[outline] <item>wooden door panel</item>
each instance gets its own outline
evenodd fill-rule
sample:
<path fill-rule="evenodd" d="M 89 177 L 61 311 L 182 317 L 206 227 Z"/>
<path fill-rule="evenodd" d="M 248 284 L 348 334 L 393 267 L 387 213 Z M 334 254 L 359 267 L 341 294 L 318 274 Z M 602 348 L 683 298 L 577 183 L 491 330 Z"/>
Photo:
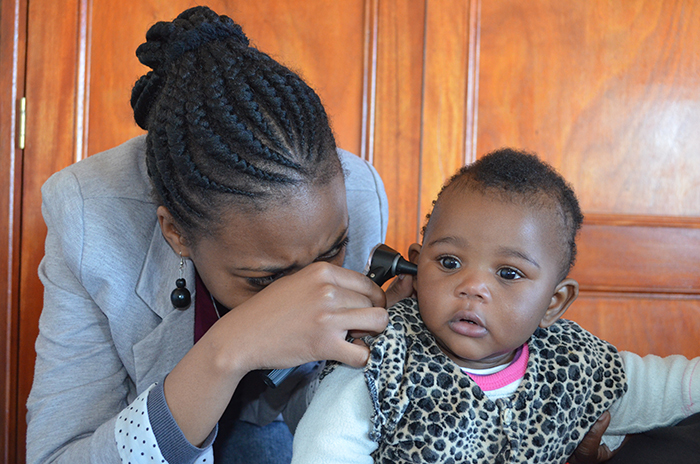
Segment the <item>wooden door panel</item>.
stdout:
<path fill-rule="evenodd" d="M 20 100 L 24 93 L 27 22 L 27 4 L 25 0 L 13 0 L 0 2 L 0 91 L 0 187 L 0 267 L 0 293 L 3 297 L 0 309 L 0 463 L 15 463 L 18 455 L 17 443 L 25 439 L 15 424 L 24 418 L 17 406 L 17 376 L 19 349 L 19 268 L 21 252 L 20 234 L 21 221 L 22 151 L 19 138 L 19 124 Z"/>
<path fill-rule="evenodd" d="M 632 223 L 622 224 L 609 221 L 608 217 L 593 216 L 583 229 L 578 241 L 579 257 L 571 275 L 578 280 L 584 290 L 604 291 L 649 292 L 671 294 L 689 294 L 700 295 L 700 276 L 698 264 L 700 260 L 700 226 L 689 221 L 673 224 L 673 217 L 666 224 L 658 218 L 628 218 Z M 598 223 L 603 218 L 606 222 Z M 651 224 L 642 225 L 645 221 Z"/>
<path fill-rule="evenodd" d="M 369 114 L 372 161 L 384 180 L 390 205 L 388 243 L 405 253 L 410 244 L 421 240 L 420 233 L 433 201 L 447 178 L 466 162 L 474 159 L 474 148 L 471 142 L 475 124 L 473 109 L 475 90 L 471 82 L 476 70 L 474 37 L 476 37 L 478 2 L 453 0 L 441 2 L 380 2 L 379 8 L 376 100 L 368 95 L 377 112 Z M 376 115 L 376 124 L 371 123 Z"/>
<path fill-rule="evenodd" d="M 423 125 L 421 141 L 420 190 L 420 208 L 421 228 L 425 217 L 432 209 L 432 204 L 445 181 L 467 162 L 466 145 L 467 114 L 466 109 L 469 68 L 470 2 L 458 1 L 443 2 L 428 2 L 426 14 L 426 28 L 424 86 L 424 98 L 422 112 Z"/>
<path fill-rule="evenodd" d="M 600 0 L 572 2 L 503 0 L 482 3 L 479 91 L 479 154 L 507 144 L 536 151 L 560 170 L 575 187 L 585 213 L 700 217 L 700 163 L 688 154 L 700 152 L 700 100 L 698 90 L 700 83 L 700 55 L 696 52 L 700 38 L 700 3 L 684 0 L 611 2 Z"/>
<path fill-rule="evenodd" d="M 384 181 L 390 208 L 387 242 L 403 254 L 407 253 L 409 245 L 417 240 L 416 231 L 420 219 L 417 193 L 420 187 L 421 117 L 423 66 L 423 49 L 425 29 L 425 1 L 406 2 L 401 0 L 367 2 L 372 8 L 370 28 L 372 35 L 369 58 L 372 62 L 376 61 L 376 69 L 370 82 L 366 125 L 369 136 L 366 158 L 372 162 Z"/>
<path fill-rule="evenodd" d="M 239 23 L 253 44 L 299 73 L 319 93 L 331 119 L 339 146 L 359 154 L 361 145 L 362 93 L 365 11 L 363 2 L 348 0 L 328 2 L 315 1 L 303 2 L 292 2 L 280 0 L 266 0 L 242 2 L 231 0 L 217 0 L 206 3 L 217 13 L 226 14 Z M 132 84 L 149 69 L 140 64 L 135 55 L 136 48 L 145 41 L 145 31 L 157 21 L 170 20 L 194 3 L 188 0 L 132 2 L 106 0 L 92 3 L 89 14 L 88 59 L 89 112 L 86 119 L 89 129 L 86 154 L 92 154 L 112 147 L 142 132 L 134 122 L 129 100 Z"/>
<path fill-rule="evenodd" d="M 565 314 L 566 318 L 577 321 L 584 328 L 615 345 L 618 349 L 634 352 L 640 355 L 654 354 L 660 356 L 682 354 L 688 357 L 700 357 L 700 299 L 696 295 L 681 298 L 650 294 L 626 294 L 583 292 Z"/>
<path fill-rule="evenodd" d="M 17 459 L 24 461 L 24 439 L 26 431 L 26 400 L 32 383 L 35 357 L 34 344 L 38 331 L 38 320 L 43 302 L 43 288 L 38 278 L 37 269 L 44 252 L 45 225 L 41 213 L 41 200 L 40 187 L 51 174 L 72 163 L 75 158 L 76 123 L 76 87 L 78 32 L 78 1 L 67 0 L 60 2 L 28 2 L 28 18 L 44 18 L 43 22 L 28 20 L 26 62 L 27 127 L 26 146 L 23 156 L 19 289 L 17 395 Z"/>

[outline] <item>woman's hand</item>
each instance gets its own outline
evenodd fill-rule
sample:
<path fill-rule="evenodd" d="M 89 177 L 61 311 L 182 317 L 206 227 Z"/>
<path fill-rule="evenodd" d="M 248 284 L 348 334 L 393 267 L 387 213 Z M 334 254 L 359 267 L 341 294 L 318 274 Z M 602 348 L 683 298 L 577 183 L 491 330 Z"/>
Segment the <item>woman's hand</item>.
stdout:
<path fill-rule="evenodd" d="M 386 302 L 384 294 L 370 279 L 356 272 L 318 261 L 293 274 L 280 279 L 226 314 L 210 331 L 217 329 L 212 335 L 225 332 L 227 338 L 236 337 L 237 355 L 226 354 L 231 358 L 232 367 L 242 362 L 244 370 L 290 367 L 312 361 L 332 359 L 357 367 L 365 365 L 368 355 L 368 349 L 345 342 L 349 331 L 380 333 L 386 326 L 388 319 L 384 306 Z"/>
<path fill-rule="evenodd" d="M 609 460 L 617 451 L 611 451 L 606 445 L 600 445 L 602 437 L 610 422 L 610 413 L 605 411 L 585 436 L 569 460 L 569 464 L 597 464 Z"/>
<path fill-rule="evenodd" d="M 415 294 L 413 287 L 413 276 L 409 275 L 399 275 L 391 282 L 385 293 L 386 301 L 386 307 L 389 308 L 397 302 L 401 300 L 409 297 Z M 381 331 L 366 331 L 350 330 L 349 335 L 354 339 L 353 343 L 362 346 L 367 346 L 363 339 L 367 336 L 375 336 Z"/>
<path fill-rule="evenodd" d="M 415 291 L 413 287 L 414 280 L 414 276 L 406 274 L 401 274 L 392 281 L 386 291 L 386 296 L 387 308 L 404 299 L 415 295 Z"/>

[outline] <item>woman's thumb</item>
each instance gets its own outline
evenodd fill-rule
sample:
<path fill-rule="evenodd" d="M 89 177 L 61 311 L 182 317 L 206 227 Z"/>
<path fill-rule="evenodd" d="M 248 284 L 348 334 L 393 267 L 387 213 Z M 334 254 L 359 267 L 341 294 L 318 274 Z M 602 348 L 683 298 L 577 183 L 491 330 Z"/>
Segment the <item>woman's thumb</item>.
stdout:
<path fill-rule="evenodd" d="M 401 300 L 410 297 L 414 295 L 413 280 L 414 276 L 403 274 L 395 278 L 390 284 L 385 293 L 386 293 L 387 308 Z"/>

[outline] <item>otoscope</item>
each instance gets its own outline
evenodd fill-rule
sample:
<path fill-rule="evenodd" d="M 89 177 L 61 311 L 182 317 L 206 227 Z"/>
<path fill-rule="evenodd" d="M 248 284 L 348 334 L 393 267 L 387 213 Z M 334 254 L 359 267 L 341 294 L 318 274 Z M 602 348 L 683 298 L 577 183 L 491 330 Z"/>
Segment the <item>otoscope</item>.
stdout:
<path fill-rule="evenodd" d="M 371 250 L 368 261 L 363 273 L 380 286 L 393 277 L 400 274 L 406 274 L 415 275 L 417 272 L 417 266 L 403 258 L 400 253 L 386 245 L 382 244 L 378 244 Z M 268 371 L 263 378 L 264 382 L 269 386 L 274 388 L 280 385 L 297 367 L 282 369 L 273 369 Z"/>
<path fill-rule="evenodd" d="M 387 281 L 397 275 L 404 274 L 416 275 L 417 271 L 417 266 L 403 258 L 399 252 L 384 244 L 378 244 L 372 250 L 367 264 L 363 272 L 380 287 Z"/>

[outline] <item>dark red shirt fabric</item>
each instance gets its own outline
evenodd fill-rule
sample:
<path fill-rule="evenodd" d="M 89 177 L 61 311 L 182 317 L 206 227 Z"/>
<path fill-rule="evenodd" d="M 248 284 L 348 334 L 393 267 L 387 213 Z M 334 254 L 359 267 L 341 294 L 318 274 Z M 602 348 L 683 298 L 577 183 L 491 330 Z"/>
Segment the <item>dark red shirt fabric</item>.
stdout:
<path fill-rule="evenodd" d="M 196 343 L 218 319 L 218 318 L 211 295 L 204 285 L 199 276 L 195 271 L 196 293 L 195 304 L 194 342 Z"/>

